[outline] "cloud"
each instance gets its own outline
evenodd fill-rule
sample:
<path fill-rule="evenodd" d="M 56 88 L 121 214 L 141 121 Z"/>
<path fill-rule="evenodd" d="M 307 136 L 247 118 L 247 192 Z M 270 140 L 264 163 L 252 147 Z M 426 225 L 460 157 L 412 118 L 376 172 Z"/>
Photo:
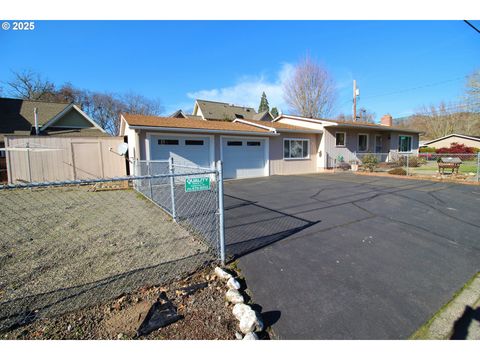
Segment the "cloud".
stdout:
<path fill-rule="evenodd" d="M 221 88 L 205 89 L 187 93 L 187 96 L 192 99 L 200 99 L 224 102 L 252 107 L 256 109 L 259 104 L 262 92 L 266 92 L 270 107 L 276 107 L 281 110 L 285 111 L 288 107 L 283 98 L 283 85 L 292 73 L 294 68 L 292 64 L 284 63 L 273 81 L 269 81 L 264 75 L 256 76 L 244 76 L 235 84 L 231 86 Z"/>

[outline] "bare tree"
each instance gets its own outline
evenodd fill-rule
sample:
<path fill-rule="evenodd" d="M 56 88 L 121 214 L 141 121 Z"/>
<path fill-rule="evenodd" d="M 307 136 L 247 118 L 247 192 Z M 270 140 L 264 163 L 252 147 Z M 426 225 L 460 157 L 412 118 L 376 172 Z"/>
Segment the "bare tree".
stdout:
<path fill-rule="evenodd" d="M 14 72 L 14 78 L 5 84 L 9 87 L 9 94 L 13 97 L 30 100 L 41 100 L 72 103 L 77 105 L 103 128 L 111 134 L 116 135 L 119 133 L 120 124 L 119 115 L 123 112 L 146 115 L 159 115 L 162 110 L 161 102 L 157 99 L 151 99 L 139 94 L 131 92 L 124 94 L 101 92 L 96 92 L 78 88 L 70 83 L 66 83 L 58 88 L 52 83 L 42 78 L 41 75 L 30 71 L 25 71 L 21 72 Z"/>
<path fill-rule="evenodd" d="M 359 117 L 361 122 L 372 123 L 376 122 L 375 121 L 376 115 L 374 112 L 372 112 L 365 108 L 360 108 L 359 111 Z"/>
<path fill-rule="evenodd" d="M 39 74 L 28 70 L 20 72 L 13 72 L 13 79 L 5 83 L 9 88 L 8 94 L 13 97 L 22 99 L 35 100 L 51 100 L 55 98 L 56 91 L 55 86 L 52 82 L 42 78 Z"/>
<path fill-rule="evenodd" d="M 145 115 L 159 115 L 163 109 L 161 103 L 158 99 L 151 99 L 139 94 L 133 92 L 129 92 L 121 96 L 121 100 L 124 106 L 122 111 L 129 113 Z"/>
<path fill-rule="evenodd" d="M 423 132 L 425 137 L 431 139 L 445 136 L 452 133 L 456 133 L 474 135 L 480 134 L 480 117 L 477 113 L 465 111 L 466 107 L 465 104 L 457 105 L 447 104 L 443 102 L 438 105 L 433 105 L 421 108 L 417 113 L 409 117 L 406 121 L 402 122 L 401 126 L 410 128 L 414 128 Z"/>
<path fill-rule="evenodd" d="M 465 91 L 466 104 L 469 105 L 469 111 L 480 112 L 480 69 L 479 68 L 468 76 Z"/>
<path fill-rule="evenodd" d="M 327 117 L 331 114 L 336 97 L 336 90 L 334 82 L 331 76 L 327 70 L 307 56 L 297 65 L 293 74 L 286 82 L 284 86 L 284 98 L 286 102 L 296 114 L 306 117 L 315 118 Z"/>

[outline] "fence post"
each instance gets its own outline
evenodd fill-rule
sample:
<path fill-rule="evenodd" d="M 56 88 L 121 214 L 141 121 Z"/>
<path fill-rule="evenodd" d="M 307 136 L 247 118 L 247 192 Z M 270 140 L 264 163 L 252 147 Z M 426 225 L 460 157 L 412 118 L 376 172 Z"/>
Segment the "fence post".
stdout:
<path fill-rule="evenodd" d="M 152 183 L 152 179 L 150 178 L 148 179 L 149 183 L 150 198 L 153 202 L 153 194 Z M 150 168 L 151 166 L 151 162 L 149 161 L 145 164 L 147 164 L 147 175 L 152 175 L 151 172 Z"/>
<path fill-rule="evenodd" d="M 173 221 L 177 221 L 176 213 L 175 194 L 175 181 L 174 176 L 170 176 L 170 185 L 172 213 Z M 174 166 L 174 161 L 173 157 L 169 157 L 169 173 L 170 175 L 174 175 L 175 171 Z"/>
<path fill-rule="evenodd" d="M 476 181 L 479 182 L 480 180 L 480 151 L 478 152 L 477 153 L 477 168 Z"/>
<path fill-rule="evenodd" d="M 409 176 L 409 154 L 406 154 L 406 176 Z"/>
<path fill-rule="evenodd" d="M 224 216 L 224 200 L 223 177 L 223 164 L 221 160 L 218 160 L 217 163 L 216 170 L 218 197 L 219 230 L 220 252 L 220 258 L 222 265 L 225 265 L 225 239 Z"/>

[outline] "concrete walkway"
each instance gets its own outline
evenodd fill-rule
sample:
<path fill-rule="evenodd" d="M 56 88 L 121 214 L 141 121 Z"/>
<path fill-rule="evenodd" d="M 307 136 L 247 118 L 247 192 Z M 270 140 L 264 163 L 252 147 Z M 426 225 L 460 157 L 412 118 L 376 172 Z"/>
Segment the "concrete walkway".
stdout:
<path fill-rule="evenodd" d="M 480 273 L 478 273 L 459 293 L 411 337 L 414 339 L 430 339 L 434 340 L 447 339 L 459 340 L 463 339 L 472 340 L 480 340 Z"/>

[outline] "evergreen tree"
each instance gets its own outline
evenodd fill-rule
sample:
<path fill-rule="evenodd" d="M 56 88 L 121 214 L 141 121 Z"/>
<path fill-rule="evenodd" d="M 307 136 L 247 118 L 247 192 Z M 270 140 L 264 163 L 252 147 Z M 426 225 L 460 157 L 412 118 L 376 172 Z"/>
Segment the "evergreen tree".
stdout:
<path fill-rule="evenodd" d="M 269 104 L 265 92 L 263 92 L 261 98 L 260 104 L 258 110 L 259 113 L 265 111 L 269 111 Z"/>
<path fill-rule="evenodd" d="M 274 119 L 275 118 L 279 116 L 279 114 L 278 109 L 275 107 L 273 107 L 270 112 Z"/>

